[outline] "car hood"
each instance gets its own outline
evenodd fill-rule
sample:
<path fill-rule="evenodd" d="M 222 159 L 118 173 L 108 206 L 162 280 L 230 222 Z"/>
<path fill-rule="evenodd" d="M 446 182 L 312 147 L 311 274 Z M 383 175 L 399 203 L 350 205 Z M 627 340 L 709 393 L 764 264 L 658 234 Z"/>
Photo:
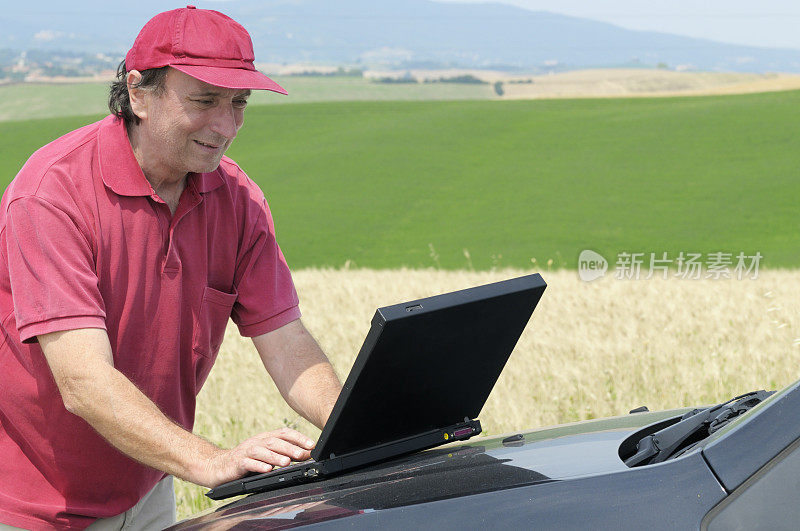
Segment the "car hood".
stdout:
<path fill-rule="evenodd" d="M 372 466 L 321 481 L 248 496 L 206 514 L 177 524 L 177 529 L 211 526 L 221 529 L 256 520 L 261 529 L 283 529 L 391 508 L 509 488 L 625 470 L 626 466 L 619 457 L 619 445 L 629 436 L 644 426 L 680 415 L 689 409 L 681 409 L 593 420 L 500 436 L 475 438 L 466 443 L 455 443 Z"/>

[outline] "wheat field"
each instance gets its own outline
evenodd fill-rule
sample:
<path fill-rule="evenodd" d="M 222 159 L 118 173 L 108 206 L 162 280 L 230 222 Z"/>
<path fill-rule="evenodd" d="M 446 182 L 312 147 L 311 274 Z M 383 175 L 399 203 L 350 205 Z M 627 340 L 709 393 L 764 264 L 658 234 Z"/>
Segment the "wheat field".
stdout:
<path fill-rule="evenodd" d="M 575 271 L 541 271 L 548 287 L 480 416 L 486 436 L 592 418 L 627 414 L 630 409 L 645 404 L 652 410 L 715 403 L 755 389 L 780 389 L 800 376 L 800 271 L 778 270 L 760 272 L 756 280 L 690 280 L 682 279 L 618 280 L 610 275 L 590 283 L 582 282 Z M 325 350 L 341 379 L 345 378 L 378 307 L 522 275 L 531 271 L 352 270 L 312 269 L 294 272 L 304 323 Z M 239 337 L 235 327 L 230 324 L 215 367 L 199 396 L 195 432 L 226 448 L 258 432 L 288 425 L 316 438 L 319 432 L 287 407 L 268 377 L 251 342 Z M 177 480 L 176 491 L 179 519 L 213 506 L 203 494 L 206 490 Z"/>

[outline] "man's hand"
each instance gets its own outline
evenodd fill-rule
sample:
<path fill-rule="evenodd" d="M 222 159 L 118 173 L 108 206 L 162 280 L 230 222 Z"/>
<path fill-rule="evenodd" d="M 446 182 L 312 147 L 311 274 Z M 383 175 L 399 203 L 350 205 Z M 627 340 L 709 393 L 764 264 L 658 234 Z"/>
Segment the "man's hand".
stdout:
<path fill-rule="evenodd" d="M 289 465 L 291 461 L 303 461 L 310 458 L 310 451 L 314 446 L 314 441 L 300 433 L 289 428 L 283 428 L 278 430 L 266 432 L 247 439 L 232 449 L 220 451 L 206 461 L 206 478 L 203 482 L 204 486 L 213 487 L 241 477 L 250 472 L 261 473 L 269 472 L 275 467 L 281 467 Z"/>

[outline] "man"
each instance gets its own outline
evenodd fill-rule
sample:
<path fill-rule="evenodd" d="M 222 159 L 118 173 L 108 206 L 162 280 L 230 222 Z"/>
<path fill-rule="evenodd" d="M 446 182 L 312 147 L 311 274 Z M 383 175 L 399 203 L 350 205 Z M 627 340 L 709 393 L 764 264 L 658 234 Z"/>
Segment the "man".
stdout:
<path fill-rule="evenodd" d="M 112 116 L 72 132 L 35 152 L 5 192 L 0 212 L 0 526 L 39 529 L 134 525 L 161 528 L 175 521 L 171 475 L 208 487 L 309 457 L 314 441 L 289 428 L 261 434 L 224 450 L 192 434 L 195 399 L 215 359 L 229 316 L 243 335 L 251 337 L 268 372 L 291 407 L 320 428 L 326 422 L 341 386 L 328 360 L 299 320 L 298 300 L 286 262 L 276 242 L 271 215 L 261 190 L 224 154 L 239 130 L 251 88 L 286 93 L 279 85 L 254 69 L 252 43 L 245 29 L 221 13 L 189 7 L 156 15 L 141 31 L 120 69 L 123 84 L 111 89 Z"/>

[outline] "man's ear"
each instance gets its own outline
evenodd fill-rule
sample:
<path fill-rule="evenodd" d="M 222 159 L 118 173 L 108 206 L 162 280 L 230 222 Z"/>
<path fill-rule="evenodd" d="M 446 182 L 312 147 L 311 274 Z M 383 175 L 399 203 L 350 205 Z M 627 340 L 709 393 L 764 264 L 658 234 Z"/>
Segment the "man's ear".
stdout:
<path fill-rule="evenodd" d="M 126 76 L 126 80 L 130 103 L 132 111 L 139 119 L 147 119 L 147 109 L 148 111 L 147 101 L 148 91 L 137 86 L 142 81 L 142 74 L 136 70 L 130 70 Z"/>

